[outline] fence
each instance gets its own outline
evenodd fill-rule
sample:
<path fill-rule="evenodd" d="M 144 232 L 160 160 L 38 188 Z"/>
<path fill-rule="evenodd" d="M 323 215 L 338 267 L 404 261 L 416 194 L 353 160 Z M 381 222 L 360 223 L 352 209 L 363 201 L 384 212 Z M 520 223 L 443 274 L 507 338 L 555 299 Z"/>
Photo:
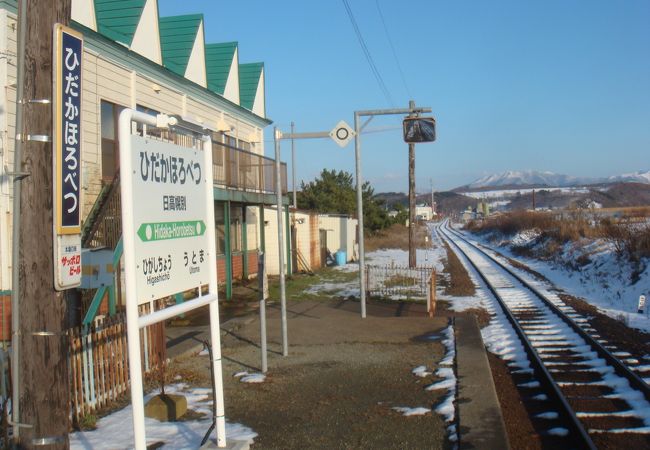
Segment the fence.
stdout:
<path fill-rule="evenodd" d="M 87 328 L 76 328 L 69 330 L 70 346 L 69 360 L 70 380 L 70 393 L 73 421 L 94 412 L 119 398 L 129 390 L 129 371 L 125 315 L 120 314 L 106 319 L 103 323 Z M 164 323 L 158 323 L 140 331 L 143 344 L 142 357 L 145 373 L 161 367 L 166 357 Z"/>
<path fill-rule="evenodd" d="M 213 176 L 215 184 L 234 189 L 266 193 L 275 193 L 275 160 L 219 142 L 213 142 Z M 281 186 L 283 194 L 287 192 L 287 168 L 285 163 L 281 163 Z"/>
<path fill-rule="evenodd" d="M 435 273 L 433 267 L 418 267 L 414 268 L 395 266 L 380 266 L 366 265 L 366 271 L 367 275 L 366 282 L 366 290 L 369 296 L 376 296 L 388 298 L 396 300 L 409 299 L 420 299 L 424 300 L 429 298 L 432 286 L 435 291 Z"/>

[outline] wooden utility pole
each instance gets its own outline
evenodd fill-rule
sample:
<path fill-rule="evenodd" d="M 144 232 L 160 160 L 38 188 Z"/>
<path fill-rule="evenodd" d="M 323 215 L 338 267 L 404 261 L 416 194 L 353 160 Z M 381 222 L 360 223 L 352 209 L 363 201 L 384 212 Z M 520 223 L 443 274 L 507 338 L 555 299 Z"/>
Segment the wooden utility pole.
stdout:
<path fill-rule="evenodd" d="M 64 449 L 69 447 L 68 436 L 70 407 L 67 363 L 68 339 L 65 334 L 66 302 L 65 292 L 54 291 L 53 250 L 53 113 L 52 106 L 53 86 L 53 25 L 57 22 L 67 25 L 70 19 L 71 0 L 29 0 L 19 3 L 18 15 L 26 14 L 26 36 L 24 60 L 24 89 L 19 95 L 23 100 L 23 130 L 17 130 L 23 143 L 21 166 L 15 170 L 29 174 L 22 182 L 20 199 L 14 199 L 21 202 L 21 224 L 19 234 L 19 266 L 13 270 L 19 270 L 20 313 L 19 340 L 21 349 L 18 362 L 20 373 L 20 409 L 18 446 L 27 449 Z M 49 136 L 48 141 L 41 136 Z"/>
<path fill-rule="evenodd" d="M 415 181 L 415 143 L 408 143 L 409 151 L 409 268 L 415 268 L 417 264 L 415 242 L 415 222 L 416 216 L 415 212 L 416 206 Z M 411 110 L 415 108 L 415 102 L 410 100 L 409 107 Z"/>

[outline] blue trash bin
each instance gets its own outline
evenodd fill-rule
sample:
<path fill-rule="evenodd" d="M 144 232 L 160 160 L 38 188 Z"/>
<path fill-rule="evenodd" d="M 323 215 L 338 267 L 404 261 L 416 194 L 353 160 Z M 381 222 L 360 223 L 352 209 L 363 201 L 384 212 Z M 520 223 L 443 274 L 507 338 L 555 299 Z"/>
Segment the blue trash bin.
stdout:
<path fill-rule="evenodd" d="M 336 264 L 339 266 L 345 265 L 347 262 L 347 252 L 344 250 L 339 250 L 336 254 Z"/>

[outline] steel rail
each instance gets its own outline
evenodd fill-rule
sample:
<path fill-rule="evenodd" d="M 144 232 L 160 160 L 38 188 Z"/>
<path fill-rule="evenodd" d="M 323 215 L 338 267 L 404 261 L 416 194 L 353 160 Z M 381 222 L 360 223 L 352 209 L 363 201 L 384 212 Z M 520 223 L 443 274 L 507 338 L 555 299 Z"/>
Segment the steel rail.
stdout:
<path fill-rule="evenodd" d="M 563 312 L 541 292 L 525 280 L 518 274 L 494 257 L 478 246 L 472 243 L 458 231 L 450 229 L 453 234 L 480 252 L 504 270 L 540 299 L 559 317 L 587 342 L 597 354 L 613 366 L 617 374 L 625 378 L 629 381 L 632 388 L 642 392 L 647 401 L 650 401 L 650 386 L 642 379 L 594 338 L 586 332 L 575 322 Z"/>
<path fill-rule="evenodd" d="M 546 392 L 550 394 L 560 407 L 560 416 L 564 416 L 565 422 L 573 433 L 571 436 L 575 442 L 583 448 L 594 450 L 597 448 L 582 423 L 578 418 L 566 398 L 548 370 L 517 320 L 496 290 L 490 282 L 487 277 L 471 259 L 467 253 L 440 227 L 439 230 L 441 234 L 447 241 L 451 242 L 473 267 L 500 305 L 505 315 L 520 339 L 528 356 L 530 361 L 535 368 L 535 372 L 539 381 L 546 386 Z"/>

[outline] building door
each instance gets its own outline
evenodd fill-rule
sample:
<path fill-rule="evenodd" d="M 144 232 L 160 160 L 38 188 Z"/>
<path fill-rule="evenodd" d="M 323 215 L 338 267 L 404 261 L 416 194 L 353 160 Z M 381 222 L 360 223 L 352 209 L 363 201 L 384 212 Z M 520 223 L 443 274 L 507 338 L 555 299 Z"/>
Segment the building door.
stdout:
<path fill-rule="evenodd" d="M 327 230 L 320 229 L 319 232 L 320 248 L 321 262 L 321 266 L 323 267 L 327 266 L 327 255 L 328 251 L 327 238 Z"/>

